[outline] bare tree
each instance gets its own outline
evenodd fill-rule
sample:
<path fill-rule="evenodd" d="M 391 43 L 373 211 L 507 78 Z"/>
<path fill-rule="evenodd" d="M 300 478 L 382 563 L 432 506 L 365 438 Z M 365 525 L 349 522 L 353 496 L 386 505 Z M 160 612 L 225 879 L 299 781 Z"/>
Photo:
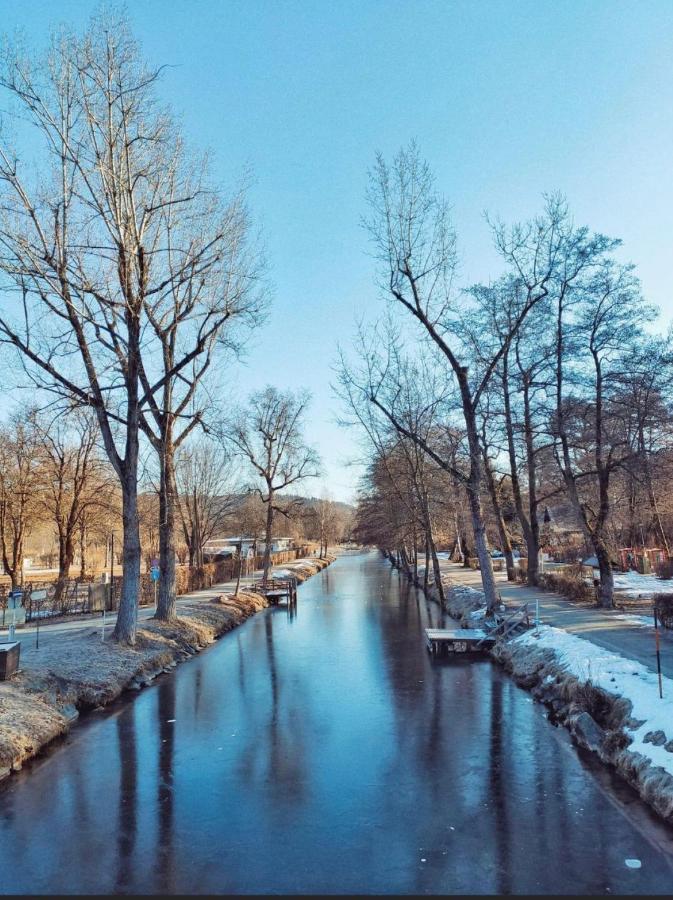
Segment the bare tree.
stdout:
<path fill-rule="evenodd" d="M 95 417 L 88 410 L 77 410 L 65 416 L 59 411 L 55 415 L 46 413 L 34 415 L 31 420 L 41 477 L 42 489 L 37 498 L 42 509 L 55 525 L 58 539 L 58 579 L 56 585 L 56 600 L 60 599 L 74 559 L 76 538 L 79 532 L 81 568 L 86 569 L 83 559 L 87 517 L 86 512 L 89 507 L 106 503 L 104 487 L 108 474 L 97 453 L 99 434 Z"/>
<path fill-rule="evenodd" d="M 221 429 L 221 438 L 245 459 L 263 484 L 256 489 L 266 508 L 265 546 L 263 567 L 264 579 L 269 577 L 274 518 L 276 511 L 287 517 L 290 513 L 289 507 L 277 505 L 277 494 L 307 478 L 318 476 L 320 464 L 319 458 L 314 449 L 306 445 L 302 434 L 304 417 L 309 399 L 308 393 L 304 391 L 295 394 L 269 386 L 263 390 L 252 394 L 246 407 L 239 407 Z"/>
<path fill-rule="evenodd" d="M 62 32 L 54 39 L 46 58 L 6 51 L 0 80 L 18 106 L 18 114 L 33 123 L 42 142 L 34 148 L 38 164 L 35 177 L 8 142 L 0 147 L 0 271 L 5 273 L 8 299 L 0 310 L 0 336 L 17 349 L 29 375 L 39 386 L 94 409 L 105 449 L 119 480 L 122 498 L 124 582 L 114 635 L 120 642 L 135 643 L 141 555 L 138 513 L 139 436 L 145 409 L 151 404 L 173 414 L 176 408 L 165 400 L 164 388 L 192 365 L 211 329 L 208 323 L 192 348 L 178 351 L 171 366 L 149 367 L 148 343 L 157 337 L 147 319 L 151 310 L 160 317 L 168 299 L 183 291 L 218 252 L 197 226 L 195 240 L 176 242 L 168 223 L 185 221 L 182 208 L 194 195 L 183 193 L 184 183 L 175 175 L 177 131 L 170 118 L 156 103 L 155 84 L 160 71 L 146 68 L 124 20 L 98 17 L 82 37 Z"/>
<path fill-rule="evenodd" d="M 177 496 L 182 528 L 189 555 L 189 565 L 194 566 L 203 566 L 203 545 L 221 531 L 239 505 L 241 489 L 238 483 L 238 473 L 234 468 L 232 458 L 223 446 L 205 439 L 181 447 L 176 457 Z"/>
<path fill-rule="evenodd" d="M 603 607 L 612 607 L 614 585 L 609 529 L 611 502 L 610 484 L 613 473 L 622 468 L 638 453 L 638 446 L 633 444 L 633 416 L 635 411 L 624 397 L 625 361 L 640 335 L 641 324 L 651 311 L 644 303 L 632 266 L 621 266 L 609 258 L 601 261 L 586 283 L 576 303 L 571 306 L 559 301 L 557 307 L 557 323 L 555 404 L 552 428 L 556 442 L 555 452 L 569 500 L 596 555 L 600 577 L 599 601 Z"/>
<path fill-rule="evenodd" d="M 468 325 L 478 316 L 483 316 L 483 294 L 473 294 L 477 309 L 470 307 L 467 295 L 457 295 L 453 287 L 457 259 L 455 234 L 450 223 L 447 203 L 436 191 L 432 174 L 414 145 L 399 152 L 391 167 L 379 156 L 370 180 L 369 199 L 371 214 L 367 224 L 382 270 L 382 286 L 394 305 L 409 314 L 421 326 L 422 332 L 448 369 L 447 375 L 455 384 L 465 429 L 468 467 L 465 471 L 460 470 L 404 425 L 395 406 L 397 390 L 385 390 L 388 373 L 387 360 L 380 366 L 368 366 L 377 373 L 366 387 L 370 399 L 402 434 L 418 443 L 439 466 L 462 482 L 467 492 L 478 559 L 488 610 L 493 611 L 498 603 L 482 508 L 483 462 L 478 423 L 479 409 L 484 394 L 497 367 L 529 312 L 546 297 L 556 267 L 557 249 L 562 239 L 558 227 L 558 215 L 553 214 L 536 224 L 536 240 L 546 247 L 545 255 L 523 283 L 523 290 L 500 298 L 505 306 L 487 313 L 507 324 L 498 340 L 492 343 L 478 365 L 471 370 L 467 364 L 471 351 Z"/>
<path fill-rule="evenodd" d="M 158 379 L 141 362 L 140 377 L 149 412 L 140 419 L 143 429 L 159 456 L 159 498 L 160 502 L 159 553 L 160 578 L 156 618 L 169 620 L 175 616 L 175 553 L 176 491 L 175 453 L 200 423 L 209 404 L 208 394 L 201 389 L 217 350 L 237 353 L 245 329 L 258 323 L 265 304 L 261 280 L 262 258 L 249 238 L 250 221 L 242 190 L 226 205 L 207 182 L 205 166 L 188 169 L 179 140 L 169 165 L 170 182 L 165 188 L 167 195 L 181 200 L 165 205 L 163 223 L 166 251 L 163 257 L 165 290 L 145 300 L 145 311 L 163 363 Z"/>
<path fill-rule="evenodd" d="M 4 570 L 10 576 L 12 590 L 23 583 L 24 552 L 26 539 L 37 520 L 39 512 L 39 494 L 42 487 L 42 475 L 40 471 L 39 449 L 33 429 L 20 417 L 15 417 L 9 424 L 0 429 L 0 541 Z"/>

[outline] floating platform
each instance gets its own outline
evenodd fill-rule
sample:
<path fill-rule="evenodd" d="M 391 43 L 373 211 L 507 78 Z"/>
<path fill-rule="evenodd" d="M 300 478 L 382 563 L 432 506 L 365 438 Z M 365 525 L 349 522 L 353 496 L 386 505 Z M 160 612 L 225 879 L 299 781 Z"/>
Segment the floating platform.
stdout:
<path fill-rule="evenodd" d="M 463 629 L 459 628 L 449 629 L 436 629 L 426 628 L 425 633 L 428 650 L 435 655 L 445 653 L 483 652 L 492 646 L 495 642 L 495 636 L 480 629 Z"/>

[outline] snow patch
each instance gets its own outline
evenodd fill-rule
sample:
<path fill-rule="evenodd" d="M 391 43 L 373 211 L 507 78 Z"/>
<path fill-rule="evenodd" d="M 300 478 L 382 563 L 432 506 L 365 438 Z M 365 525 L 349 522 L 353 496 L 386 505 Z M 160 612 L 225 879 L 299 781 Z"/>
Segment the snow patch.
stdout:
<path fill-rule="evenodd" d="M 660 745 L 655 745 L 645 738 L 653 732 L 662 730 L 669 742 L 673 736 L 673 679 L 662 675 L 663 699 L 659 698 L 658 675 L 643 665 L 618 654 L 609 652 L 585 639 L 571 635 L 560 629 L 549 626 L 540 626 L 538 637 L 534 632 L 528 632 L 516 638 L 512 643 L 553 651 L 559 664 L 569 673 L 581 681 L 588 681 L 610 694 L 623 697 L 632 703 L 632 719 L 638 727 L 628 729 L 632 741 L 628 751 L 638 753 L 673 776 L 673 754 Z"/>
<path fill-rule="evenodd" d="M 673 580 L 663 580 L 654 575 L 643 575 L 634 571 L 630 571 L 623 573 L 614 573 L 614 586 L 615 590 L 632 597 L 637 597 L 650 598 L 654 595 L 673 592 Z"/>

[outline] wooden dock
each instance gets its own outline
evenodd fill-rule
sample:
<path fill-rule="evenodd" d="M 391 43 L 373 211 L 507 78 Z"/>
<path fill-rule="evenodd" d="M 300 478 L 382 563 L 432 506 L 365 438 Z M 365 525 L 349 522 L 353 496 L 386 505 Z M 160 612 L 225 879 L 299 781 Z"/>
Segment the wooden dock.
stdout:
<path fill-rule="evenodd" d="M 297 600 L 297 579 L 293 577 L 287 578 L 278 578 L 259 581 L 253 583 L 253 590 L 264 595 L 268 600 L 271 605 L 279 605 L 283 600 L 289 608 L 296 606 Z"/>
<path fill-rule="evenodd" d="M 480 629 L 464 629 L 460 628 L 446 629 L 436 629 L 426 628 L 425 633 L 428 650 L 434 655 L 446 653 L 481 652 L 491 647 L 495 642 L 495 637 Z"/>
<path fill-rule="evenodd" d="M 483 652 L 489 649 L 498 641 L 505 641 L 513 638 L 532 627 L 527 603 L 509 613 L 507 617 L 496 614 L 493 618 L 484 620 L 484 629 L 467 629 L 463 628 L 441 629 L 426 628 L 425 632 L 427 648 L 434 655 L 445 653 Z"/>

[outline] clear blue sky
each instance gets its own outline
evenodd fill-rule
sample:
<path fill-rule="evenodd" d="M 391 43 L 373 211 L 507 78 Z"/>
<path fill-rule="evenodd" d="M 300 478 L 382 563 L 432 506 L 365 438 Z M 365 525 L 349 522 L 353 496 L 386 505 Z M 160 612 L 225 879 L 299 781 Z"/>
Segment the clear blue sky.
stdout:
<path fill-rule="evenodd" d="M 630 2 L 451 0 L 360 0 L 284 2 L 280 0 L 139 0 L 129 6 L 130 19 L 151 63 L 170 63 L 160 88 L 181 116 L 191 141 L 212 149 L 216 170 L 227 182 L 249 165 L 257 178 L 251 196 L 256 217 L 263 226 L 275 291 L 272 314 L 232 387 L 232 396 L 269 382 L 288 387 L 308 386 L 313 392 L 313 418 L 308 432 L 326 461 L 326 481 L 335 499 L 350 499 L 356 473 L 343 465 L 356 451 L 352 436 L 334 424 L 334 403 L 329 387 L 337 340 L 348 343 L 356 316 L 384 310 L 373 283 L 373 269 L 360 223 L 367 169 L 379 149 L 389 156 L 414 136 L 437 174 L 439 185 L 452 202 L 466 281 L 484 280 L 499 273 L 482 215 L 485 209 L 508 220 L 529 217 L 539 209 L 541 192 L 561 189 L 568 197 L 577 221 L 624 239 L 626 255 L 637 264 L 647 296 L 662 307 L 666 324 L 673 314 L 671 278 L 673 202 L 673 0 Z M 58 21 L 83 24 L 99 4 L 85 0 L 0 0 L 4 31 L 18 26 L 40 43 Z"/>

